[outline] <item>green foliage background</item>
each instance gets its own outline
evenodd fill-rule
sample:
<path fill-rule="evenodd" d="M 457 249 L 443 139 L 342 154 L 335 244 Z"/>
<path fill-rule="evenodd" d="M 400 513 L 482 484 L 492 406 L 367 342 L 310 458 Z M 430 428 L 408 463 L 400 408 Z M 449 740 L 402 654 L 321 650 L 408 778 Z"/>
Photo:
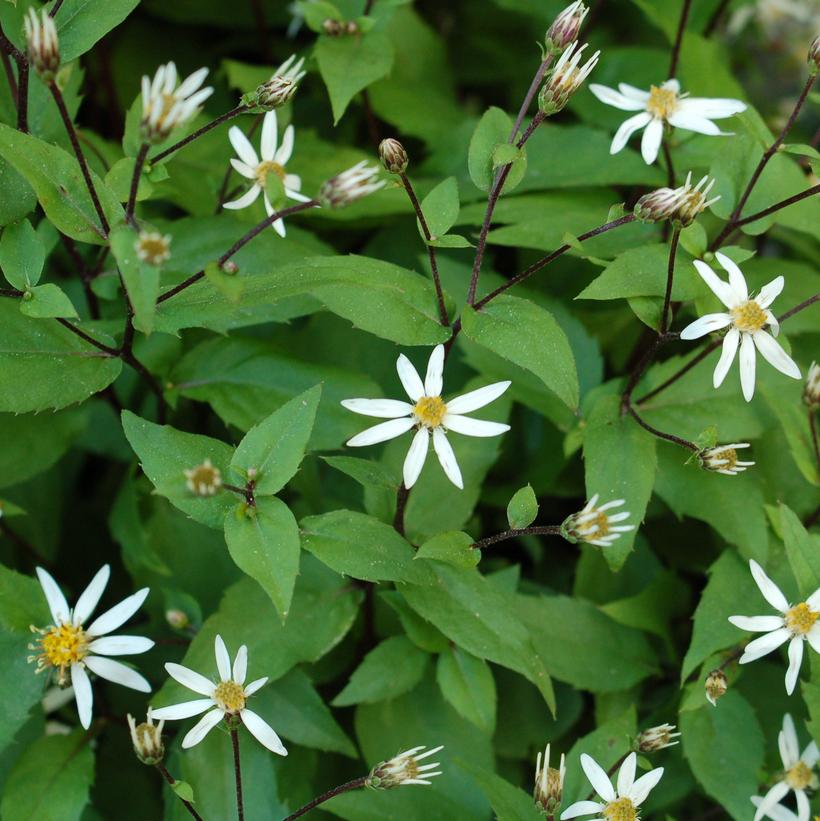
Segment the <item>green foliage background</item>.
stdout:
<path fill-rule="evenodd" d="M 252 676 L 271 676 L 252 705 L 282 736 L 291 754 L 277 759 L 245 735 L 242 750 L 248 820 L 282 818 L 316 795 L 410 746 L 442 744 L 443 775 L 430 787 L 344 794 L 313 814 L 350 819 L 536 819 L 529 793 L 536 753 L 548 743 L 569 757 L 564 806 L 589 792 L 577 759 L 586 750 L 607 768 L 625 753 L 638 729 L 668 721 L 680 725 L 681 745 L 652 756 L 667 772 L 644 809 L 645 819 L 752 818 L 750 799 L 779 767 L 776 738 L 785 711 L 820 742 L 820 664 L 812 653 L 794 697 L 784 693 L 785 659 L 777 652 L 746 668 L 728 667 L 731 689 L 715 709 L 703 699 L 703 679 L 744 637 L 725 617 L 768 612 L 745 563 L 755 557 L 794 601 L 819 587 L 818 538 L 800 524 L 816 517 L 818 477 L 800 385 L 761 363 L 755 400 L 744 403 L 734 369 L 720 390 L 712 390 L 712 358 L 642 408 L 649 424 L 692 440 L 714 426 L 719 441 L 751 441 L 756 467 L 736 479 L 704 472 L 674 444 L 656 439 L 618 411 L 623 381 L 656 329 L 667 275 L 664 227 L 635 223 L 578 245 L 574 237 L 607 221 L 610 209 L 666 182 L 662 166 L 646 167 L 634 145 L 611 158 L 610 136 L 624 117 L 581 89 L 564 112 L 534 133 L 497 208 L 479 287 L 480 297 L 568 239 L 571 251 L 485 311 L 462 311 L 496 143 L 503 140 L 541 58 L 536 43 L 563 4 L 552 0 L 376 1 L 361 34 L 334 38 L 320 32 L 323 19 L 360 19 L 363 0 L 303 3 L 307 20 L 293 33 L 291 7 L 280 0 L 66 0 L 57 16 L 63 60 L 59 81 L 113 227 L 120 223 L 138 147 L 139 79 L 172 58 L 183 75 L 206 64 L 215 92 L 195 126 L 229 110 L 293 51 L 307 58 L 308 75 L 278 121 L 297 128 L 291 170 L 312 196 L 324 180 L 362 159 L 376 160 L 373 135 L 400 137 L 409 150 L 411 175 L 433 226 L 448 310 L 464 324 L 444 375 L 448 395 L 509 377 L 511 391 L 478 416 L 511 423 L 512 431 L 498 439 L 453 438 L 466 489 L 454 489 L 431 458 L 408 502 L 405 539 L 391 527 L 406 438 L 367 451 L 347 451 L 342 443 L 367 423 L 338 404 L 343 397 L 400 395 L 394 365 L 400 349 L 422 368 L 431 347 L 451 335 L 439 324 L 425 248 L 405 194 L 396 183 L 344 210 L 316 210 L 289 218 L 285 240 L 267 230 L 236 255 L 236 277 L 211 275 L 158 307 L 155 296 L 209 264 L 265 215 L 261 209 L 214 213 L 231 149 L 222 125 L 142 176 L 137 217 L 171 237 L 172 256 L 159 273 L 128 269 L 117 237 L 90 287 L 101 314 L 94 320 L 80 273 L 94 270 L 103 242 L 61 119 L 40 78 L 30 78 L 30 136 L 16 132 L 15 100 L 0 80 L 0 264 L 10 289 L 32 290 L 31 298 L 0 298 L 0 747 L 3 821 L 185 818 L 185 810 L 156 774 L 133 757 L 124 716 L 145 713 L 145 696 L 97 681 L 93 741 L 78 727 L 73 702 L 47 717 L 40 705 L 45 683 L 26 663 L 29 624 L 48 623 L 34 565 L 47 566 L 73 600 L 103 562 L 115 567 L 105 605 L 146 584 L 152 593 L 128 630 L 157 640 L 155 649 L 133 660 L 155 687 L 154 706 L 183 697 L 161 665 L 173 659 L 213 676 L 213 636 L 220 632 L 232 652 L 247 642 Z M 681 303 L 674 329 L 715 306 L 691 263 L 721 227 L 804 82 L 807 70 L 753 27 L 739 37 L 704 33 L 718 0 L 696 0 L 683 41 L 678 78 L 692 95 L 741 98 L 750 104 L 719 139 L 676 132 L 672 148 L 678 173 L 713 174 L 721 200 L 683 235 L 673 299 Z M 646 87 L 665 79 L 682 0 L 599 3 L 581 37 L 603 52 L 592 81 Z M 780 273 L 787 279 L 776 308 L 785 312 L 818 291 L 820 205 L 815 197 L 748 226 L 729 249 L 756 289 Z M 510 509 L 510 526 L 537 523 L 558 524 L 593 494 L 624 498 L 638 528 L 606 551 L 530 536 L 471 552 L 471 542 L 506 529 L 509 500 L 527 484 Z M 181 753 L 172 723 L 167 766 L 193 788 L 197 808 L 210 821 L 235 817 L 230 739 L 220 731 Z M 749 214 L 805 189 L 817 98 L 768 167 L 746 206 Z M 209 458 L 236 484 L 247 467 L 266 462 L 253 523 L 241 515 L 240 498 L 226 491 L 203 501 L 187 492 L 182 471 Z M 137 310 L 134 354 L 161 387 L 171 428 L 158 426 L 156 397 L 134 368 L 83 341 L 54 318 L 74 322 L 105 347 L 121 345 L 125 313 L 117 262 Z M 818 350 L 817 308 L 791 317 L 782 332 L 804 374 Z M 676 341 L 643 378 L 641 394 L 660 384 L 700 348 Z M 18 47 L 27 0 L 0 0 L 0 24 Z M 175 632 L 164 616 L 170 608 L 185 611 L 194 629 Z M 46 735 L 47 722 L 60 722 L 71 734 Z"/>

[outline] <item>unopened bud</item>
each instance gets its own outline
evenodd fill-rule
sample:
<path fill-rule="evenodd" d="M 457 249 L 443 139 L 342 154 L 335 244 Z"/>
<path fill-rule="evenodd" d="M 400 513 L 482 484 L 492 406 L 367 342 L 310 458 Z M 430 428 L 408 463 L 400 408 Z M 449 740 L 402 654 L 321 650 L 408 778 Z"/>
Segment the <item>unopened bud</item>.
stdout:
<path fill-rule="evenodd" d="M 546 816 L 553 816 L 557 814 L 562 802 L 565 771 L 565 757 L 562 753 L 558 770 L 549 767 L 550 751 L 550 744 L 546 747 L 542 763 L 541 753 L 537 753 L 537 759 L 533 799 L 538 809 Z"/>
<path fill-rule="evenodd" d="M 29 8 L 28 13 L 24 19 L 24 27 L 27 43 L 27 51 L 29 60 L 40 77 L 47 83 L 52 82 L 60 66 L 60 59 L 59 44 L 56 27 L 53 19 L 46 10 L 42 8 L 39 19 L 34 8 Z"/>
<path fill-rule="evenodd" d="M 810 70 L 813 73 L 820 71 L 820 34 L 811 43 L 808 54 L 808 59 Z"/>
<path fill-rule="evenodd" d="M 715 183 L 715 178 L 710 181 L 707 174 L 695 186 L 691 185 L 691 171 L 682 186 L 674 189 L 664 187 L 653 191 L 640 198 L 634 207 L 634 214 L 641 221 L 650 223 L 668 220 L 675 222 L 681 227 L 686 227 L 693 223 L 699 214 L 718 200 L 720 195 L 707 200 L 708 195 Z"/>
<path fill-rule="evenodd" d="M 388 138 L 381 141 L 379 148 L 379 157 L 385 169 L 390 172 L 396 174 L 401 174 L 405 172 L 408 166 L 408 156 L 404 146 L 397 140 L 392 138 Z"/>
<path fill-rule="evenodd" d="M 635 740 L 634 749 L 638 752 L 646 753 L 653 752 L 672 746 L 676 745 L 680 742 L 672 740 L 679 737 L 680 733 L 673 732 L 676 728 L 675 725 L 667 724 L 664 724 L 642 731 Z"/>
<path fill-rule="evenodd" d="M 378 168 L 374 166 L 367 166 L 366 161 L 362 160 L 361 162 L 332 178 L 323 184 L 319 193 L 318 198 L 322 206 L 333 208 L 344 207 L 384 187 L 384 181 L 378 180 Z"/>
<path fill-rule="evenodd" d="M 332 37 L 338 37 L 344 33 L 346 27 L 344 23 L 331 19 L 326 19 L 322 24 L 322 28 L 325 34 Z"/>
<path fill-rule="evenodd" d="M 555 19 L 546 34 L 545 40 L 546 48 L 550 50 L 560 51 L 576 40 L 583 22 L 589 10 L 581 0 L 577 0 L 564 9 Z"/>
<path fill-rule="evenodd" d="M 365 785 L 371 789 L 384 790 L 406 785 L 430 785 L 429 778 L 441 775 L 441 771 L 437 770 L 439 763 L 419 764 L 420 761 L 444 748 L 439 746 L 422 753 L 424 746 L 419 746 L 403 752 L 388 760 L 382 762 L 374 767 L 366 778 Z"/>
<path fill-rule="evenodd" d="M 272 79 L 257 87 L 254 97 L 256 107 L 269 111 L 281 107 L 291 99 L 297 90 L 297 84 L 288 78 L 275 75 Z"/>
<path fill-rule="evenodd" d="M 226 274 L 231 275 L 235 275 L 239 271 L 239 267 L 235 261 L 231 260 L 226 260 L 221 266 L 222 271 Z"/>
<path fill-rule="evenodd" d="M 820 407 L 820 365 L 813 361 L 808 372 L 806 384 L 804 389 L 803 398 L 804 402 L 812 409 Z"/>
<path fill-rule="evenodd" d="M 707 700 L 714 706 L 717 706 L 717 700 L 725 694 L 728 688 L 728 682 L 724 673 L 719 669 L 714 669 L 708 676 L 705 682 L 705 692 Z"/>
<path fill-rule="evenodd" d="M 188 616 L 184 611 L 177 609 L 169 609 L 165 614 L 166 620 L 170 627 L 177 630 L 184 630 L 191 624 Z"/>
<path fill-rule="evenodd" d="M 565 49 L 555 66 L 548 75 L 546 80 L 539 93 L 538 99 L 539 109 L 543 114 L 549 116 L 559 112 L 565 107 L 570 98 L 581 86 L 597 63 L 601 51 L 596 52 L 583 66 L 578 67 L 586 44 L 577 49 L 577 41 Z"/>
<path fill-rule="evenodd" d="M 164 756 L 164 746 L 162 740 L 162 732 L 164 725 L 164 721 L 159 721 L 158 725 L 153 724 L 150 709 L 146 721 L 147 722 L 137 725 L 133 717 L 129 714 L 127 719 L 130 730 L 131 738 L 135 754 L 142 763 L 153 766 L 161 762 Z"/>
<path fill-rule="evenodd" d="M 188 489 L 197 496 L 213 496 L 222 485 L 221 472 L 211 461 L 208 457 L 203 463 L 190 469 L 185 469 L 184 472 Z"/>
<path fill-rule="evenodd" d="M 664 221 L 671 218 L 676 212 L 679 200 L 676 189 L 664 187 L 652 191 L 642 196 L 635 205 L 633 212 L 636 218 L 642 222 L 649 223 Z"/>

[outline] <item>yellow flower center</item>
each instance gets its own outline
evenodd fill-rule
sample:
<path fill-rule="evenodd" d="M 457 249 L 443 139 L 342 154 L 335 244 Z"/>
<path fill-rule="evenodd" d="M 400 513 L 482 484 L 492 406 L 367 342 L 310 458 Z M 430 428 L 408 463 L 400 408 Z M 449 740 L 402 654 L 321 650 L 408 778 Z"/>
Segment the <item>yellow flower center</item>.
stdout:
<path fill-rule="evenodd" d="M 674 90 L 670 89 L 666 89 L 652 85 L 650 89 L 650 95 L 646 105 L 647 111 L 656 117 L 665 120 L 674 112 L 677 106 L 678 96 Z"/>
<path fill-rule="evenodd" d="M 418 400 L 413 409 L 413 413 L 418 422 L 425 427 L 432 429 L 440 426 L 447 410 L 446 405 L 440 396 L 434 397 L 425 397 Z"/>
<path fill-rule="evenodd" d="M 736 307 L 731 309 L 731 313 L 734 325 L 738 330 L 745 332 L 755 332 L 759 330 L 766 324 L 768 320 L 765 312 L 755 300 L 749 300 L 744 303 Z"/>
<path fill-rule="evenodd" d="M 792 789 L 797 790 L 804 790 L 811 786 L 814 780 L 814 776 L 811 768 L 802 761 L 799 761 L 785 772 L 785 780 Z"/>
<path fill-rule="evenodd" d="M 157 265 L 166 260 L 170 257 L 170 245 L 164 236 L 157 234 L 140 235 L 137 244 L 137 254 L 140 259 L 147 262 L 152 265 Z"/>
<path fill-rule="evenodd" d="M 603 809 L 602 814 L 607 821 L 636 821 L 637 817 L 637 811 L 634 805 L 630 799 L 624 797 L 610 803 Z"/>
<path fill-rule="evenodd" d="M 211 464 L 210 459 L 206 459 L 202 464 L 190 469 L 184 471 L 187 486 L 190 491 L 199 496 L 205 496 L 214 495 L 221 486 L 222 482 L 221 477 L 221 471 Z"/>
<path fill-rule="evenodd" d="M 88 652 L 88 644 L 83 627 L 65 623 L 42 631 L 35 630 L 41 634 L 40 639 L 29 648 L 40 650 L 38 655 L 29 657 L 29 662 L 37 660 L 37 672 L 53 667 L 59 670 L 58 684 L 62 685 L 66 683 L 67 679 L 66 673 L 72 664 L 81 662 Z"/>
<path fill-rule="evenodd" d="M 213 697 L 219 707 L 229 713 L 237 713 L 245 707 L 246 699 L 244 688 L 236 682 L 231 680 L 220 683 L 216 688 Z"/>
<path fill-rule="evenodd" d="M 805 602 L 796 605 L 785 614 L 785 625 L 794 635 L 805 635 L 812 629 L 815 623 L 820 616 L 820 612 L 816 612 L 811 610 Z"/>
<path fill-rule="evenodd" d="M 710 461 L 722 462 L 715 467 L 725 470 L 731 470 L 736 467 L 738 459 L 737 451 L 733 448 L 727 448 L 711 454 Z"/>
<path fill-rule="evenodd" d="M 265 187 L 268 174 L 273 173 L 279 177 L 284 184 L 286 173 L 285 168 L 281 164 L 271 161 L 264 161 L 257 166 L 255 172 L 255 176 L 258 184 L 263 188 Z"/>
<path fill-rule="evenodd" d="M 608 516 L 605 512 L 596 511 L 594 518 L 584 523 L 581 528 L 581 531 L 584 536 L 596 539 L 596 540 L 609 534 L 610 529 Z"/>

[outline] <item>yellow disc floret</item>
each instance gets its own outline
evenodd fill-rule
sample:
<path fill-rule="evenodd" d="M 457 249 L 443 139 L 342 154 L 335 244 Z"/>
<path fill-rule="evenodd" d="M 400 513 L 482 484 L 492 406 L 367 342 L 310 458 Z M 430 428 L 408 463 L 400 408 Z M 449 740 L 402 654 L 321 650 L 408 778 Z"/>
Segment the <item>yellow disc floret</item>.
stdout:
<path fill-rule="evenodd" d="M 624 797 L 610 803 L 603 809 L 602 814 L 607 821 L 636 821 L 637 817 L 637 811 L 633 803 L 629 798 Z"/>
<path fill-rule="evenodd" d="M 812 770 L 804 761 L 799 761 L 785 772 L 785 780 L 792 789 L 797 790 L 804 790 L 813 786 L 816 780 Z"/>
<path fill-rule="evenodd" d="M 58 678 L 58 683 L 63 686 L 68 680 L 67 672 L 73 664 L 80 663 L 87 654 L 88 650 L 88 641 L 85 633 L 81 626 L 65 623 L 58 626 L 53 626 L 44 630 L 31 629 L 40 634 L 40 639 L 29 648 L 41 651 L 36 655 L 29 657 L 29 662 L 37 660 L 37 673 L 50 668 L 55 668 L 59 671 Z"/>
<path fill-rule="evenodd" d="M 245 708 L 246 698 L 244 687 L 233 680 L 221 682 L 215 689 L 213 698 L 220 708 L 229 713 L 237 713 Z"/>
<path fill-rule="evenodd" d="M 740 331 L 752 333 L 762 329 L 768 320 L 766 313 L 755 300 L 749 300 L 731 310 L 734 326 Z"/>
<path fill-rule="evenodd" d="M 820 616 L 820 612 L 816 612 L 810 609 L 806 602 L 798 604 L 790 609 L 785 615 L 785 625 L 794 635 L 805 635 L 811 630 Z"/>
<path fill-rule="evenodd" d="M 441 425 L 447 409 L 446 405 L 440 396 L 434 397 L 425 397 L 418 400 L 413 409 L 414 418 L 423 426 L 432 429 Z"/>
<path fill-rule="evenodd" d="M 652 85 L 650 89 L 650 95 L 646 105 L 647 111 L 656 117 L 665 120 L 674 112 L 677 106 L 678 96 L 674 90 L 660 87 Z"/>
<path fill-rule="evenodd" d="M 285 168 L 281 164 L 271 161 L 264 161 L 257 166 L 255 172 L 255 176 L 258 183 L 261 187 L 265 187 L 268 174 L 273 173 L 277 176 L 284 182 L 286 174 Z"/>

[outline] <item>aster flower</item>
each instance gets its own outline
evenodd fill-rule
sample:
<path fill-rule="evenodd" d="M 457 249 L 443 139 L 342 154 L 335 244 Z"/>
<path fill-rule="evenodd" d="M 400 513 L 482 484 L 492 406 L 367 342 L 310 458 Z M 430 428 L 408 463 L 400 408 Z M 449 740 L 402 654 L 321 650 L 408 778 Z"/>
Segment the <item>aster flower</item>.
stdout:
<path fill-rule="evenodd" d="M 357 164 L 333 177 L 322 185 L 318 197 L 323 206 L 331 208 L 345 207 L 360 199 L 377 191 L 384 187 L 385 182 L 378 179 L 379 169 L 375 166 L 367 166 L 367 160 L 362 160 Z"/>
<path fill-rule="evenodd" d="M 46 82 L 50 82 L 58 71 L 60 64 L 60 54 L 57 30 L 53 19 L 46 9 L 41 9 L 39 18 L 34 8 L 30 8 L 24 18 L 24 31 L 27 43 L 27 52 L 29 59 L 39 76 Z"/>
<path fill-rule="evenodd" d="M 799 751 L 798 739 L 794 722 L 790 715 L 786 714 L 783 719 L 783 726 L 778 738 L 779 751 L 783 765 L 783 771 L 778 780 L 770 789 L 760 802 L 756 802 L 757 809 L 753 821 L 761 821 L 790 791 L 794 792 L 798 810 L 797 817 L 799 821 L 809 821 L 811 814 L 807 789 L 815 790 L 819 782 L 814 770 L 820 755 L 817 744 L 813 741 L 806 747 L 801 755 Z"/>
<path fill-rule="evenodd" d="M 169 260 L 171 256 L 170 247 L 172 239 L 171 235 L 164 235 L 156 231 L 140 231 L 134 246 L 138 259 L 154 266 L 158 266 Z"/>
<path fill-rule="evenodd" d="M 138 724 L 130 714 L 126 715 L 135 754 L 142 763 L 153 766 L 163 760 L 165 750 L 161 735 L 165 721 L 159 721 L 156 726 L 153 722 L 153 717 L 150 709 L 145 722 Z"/>
<path fill-rule="evenodd" d="M 637 821 L 641 805 L 663 775 L 664 768 L 656 768 L 635 780 L 637 757 L 633 751 L 626 758 L 620 768 L 617 778 L 617 786 L 613 787 L 606 772 L 587 754 L 580 754 L 581 765 L 592 786 L 602 801 L 586 800 L 575 802 L 560 815 L 561 821 L 591 814 L 613 821 Z"/>
<path fill-rule="evenodd" d="M 752 461 L 739 461 L 737 450 L 750 447 L 749 443 L 732 443 L 709 448 L 698 453 L 698 459 L 702 468 L 726 475 L 734 476 L 756 463 Z"/>
<path fill-rule="evenodd" d="M 28 647 L 37 652 L 27 660 L 37 662 L 37 672 L 55 672 L 59 686 L 65 686 L 71 682 L 81 724 L 86 730 L 91 725 L 93 695 L 89 671 L 99 677 L 141 692 L 151 692 L 150 684 L 141 674 L 109 657 L 144 653 L 155 645 L 149 638 L 123 635 L 113 636 L 107 635 L 122 626 L 141 606 L 150 590 L 144 587 L 100 615 L 86 627 L 84 626 L 98 605 L 110 577 L 110 567 L 106 564 L 97 573 L 80 597 L 72 611 L 56 582 L 48 572 L 38 566 L 36 571 L 51 613 L 52 625 L 43 629 L 31 628 L 40 637 Z"/>
<path fill-rule="evenodd" d="M 683 185 L 674 189 L 665 187 L 653 191 L 641 197 L 635 205 L 634 212 L 636 217 L 645 222 L 656 222 L 669 219 L 679 222 L 683 228 L 690 225 L 700 213 L 720 199 L 720 195 L 707 200 L 709 193 L 715 183 L 714 177 L 710 182 L 707 174 L 695 186 L 691 185 L 691 172 L 689 172 Z"/>
<path fill-rule="evenodd" d="M 533 795 L 533 799 L 536 805 L 542 813 L 548 816 L 554 815 L 560 807 L 563 796 L 563 787 L 566 770 L 565 763 L 565 757 L 562 753 L 560 760 L 559 769 L 549 767 L 551 744 L 547 744 L 543 758 L 543 767 L 541 752 L 537 754 L 535 781 Z"/>
<path fill-rule="evenodd" d="M 215 656 L 219 679 L 217 684 L 187 667 L 174 663 L 166 663 L 165 668 L 170 676 L 185 687 L 204 697 L 190 701 L 151 710 L 152 718 L 167 720 L 179 720 L 206 713 L 199 721 L 183 738 L 182 747 L 189 748 L 198 744 L 224 718 L 238 718 L 258 741 L 269 750 L 285 757 L 288 753 L 277 734 L 259 715 L 247 708 L 247 700 L 268 681 L 268 677 L 258 678 L 245 687 L 248 659 L 247 647 L 243 644 L 237 653 L 232 667 L 226 645 L 219 634 L 215 639 Z"/>
<path fill-rule="evenodd" d="M 246 136 L 238 127 L 234 126 L 229 130 L 229 139 L 240 159 L 230 159 L 231 164 L 238 173 L 254 182 L 247 192 L 238 199 L 224 204 L 225 208 L 234 210 L 245 208 L 253 204 L 262 192 L 266 212 L 270 217 L 275 211 L 269 199 L 265 186 L 268 174 L 273 173 L 282 180 L 286 197 L 301 202 L 307 202 L 311 199 L 299 193 L 301 186 L 301 180 L 299 176 L 287 173 L 285 166 L 292 156 L 294 141 L 294 129 L 291 124 L 285 129 L 281 146 L 277 146 L 277 117 L 275 111 L 269 111 L 264 116 L 260 146 L 261 160 Z M 283 219 L 278 219 L 271 225 L 280 236 L 284 237 L 286 233 Z"/>
<path fill-rule="evenodd" d="M 704 684 L 705 693 L 707 700 L 716 708 L 718 699 L 724 696 L 728 689 L 728 681 L 726 676 L 721 669 L 715 669 L 710 672 Z"/>
<path fill-rule="evenodd" d="M 611 144 L 610 153 L 615 154 L 622 150 L 634 132 L 644 129 L 641 145 L 641 152 L 645 163 L 652 164 L 657 158 L 663 137 L 665 124 L 706 135 L 728 135 L 711 121 L 729 117 L 742 112 L 748 107 L 740 100 L 720 98 L 695 98 L 680 93 L 680 83 L 675 79 L 670 79 L 658 86 L 652 86 L 648 92 L 624 83 L 619 84 L 618 91 L 599 84 L 590 84 L 590 90 L 601 102 L 622 110 L 639 112 L 625 121 L 618 129 Z"/>
<path fill-rule="evenodd" d="M 443 745 L 421 752 L 426 748 L 422 745 L 407 750 L 386 761 L 381 762 L 372 769 L 365 782 L 366 786 L 373 789 L 384 790 L 406 785 L 430 785 L 430 778 L 442 775 L 441 771 L 436 769 L 441 766 L 438 762 L 422 764 L 418 763 L 443 749 Z"/>
<path fill-rule="evenodd" d="M 146 75 L 142 79 L 142 113 L 141 126 L 143 138 L 150 143 L 160 142 L 169 136 L 172 130 L 192 119 L 201 105 L 214 92 L 212 87 L 201 87 L 209 70 L 204 67 L 194 72 L 177 86 L 177 72 L 174 62 L 158 67 L 152 82 Z"/>
<path fill-rule="evenodd" d="M 356 413 L 390 420 L 369 428 L 350 439 L 346 445 L 354 447 L 370 445 L 393 439 L 415 428 L 415 434 L 403 465 L 403 479 L 406 488 L 411 488 L 418 479 L 425 461 L 431 439 L 440 463 L 449 480 L 459 489 L 463 489 L 462 474 L 447 436 L 450 431 L 469 436 L 490 437 L 499 435 L 509 430 L 509 425 L 495 422 L 475 419 L 462 415 L 481 408 L 495 400 L 505 392 L 511 383 L 507 381 L 492 384 L 454 398 L 446 402 L 442 397 L 443 384 L 444 346 L 438 344 L 430 355 L 424 383 L 408 358 L 402 354 L 397 361 L 398 375 L 411 402 L 386 399 L 348 399 L 341 402 L 344 407 Z"/>
<path fill-rule="evenodd" d="M 548 30 L 545 37 L 546 46 L 550 49 L 560 50 L 576 40 L 583 22 L 589 11 L 588 7 L 580 0 L 576 0 L 558 14 Z"/>
<path fill-rule="evenodd" d="M 737 264 L 724 254 L 716 252 L 714 256 L 729 276 L 728 282 L 722 281 L 708 264 L 700 260 L 694 260 L 697 272 L 729 311 L 704 315 L 684 328 L 680 335 L 680 339 L 693 340 L 731 325 L 724 338 L 721 356 L 714 371 L 713 382 L 715 389 L 722 384 L 740 346 L 740 375 L 742 391 L 746 401 L 752 401 L 755 385 L 755 348 L 777 370 L 792 378 L 801 379 L 799 367 L 773 338 L 779 334 L 779 324 L 770 307 L 785 285 L 784 276 L 779 276 L 763 287 L 757 296 L 750 297 L 745 278 Z M 771 335 L 764 330 L 767 325 L 771 330 Z"/>
<path fill-rule="evenodd" d="M 625 505 L 625 499 L 612 500 L 598 507 L 599 494 L 595 494 L 581 511 L 568 517 L 561 526 L 561 535 L 572 543 L 582 541 L 600 547 L 608 547 L 624 533 L 635 529 L 635 525 L 618 525 L 632 514 L 626 511 L 610 514 L 605 511 Z"/>
<path fill-rule="evenodd" d="M 268 81 L 258 86 L 255 92 L 249 95 L 247 101 L 251 105 L 258 106 L 267 110 L 277 108 L 288 102 L 296 92 L 299 83 L 306 73 L 302 68 L 304 64 L 304 57 L 297 60 L 295 53 L 279 66 Z"/>
<path fill-rule="evenodd" d="M 198 496 L 212 496 L 221 488 L 222 484 L 221 471 L 211 463 L 210 458 L 206 458 L 203 463 L 192 468 L 183 470 L 187 488 L 193 493 Z"/>
<path fill-rule="evenodd" d="M 744 664 L 754 661 L 768 654 L 788 641 L 789 664 L 785 679 L 787 694 L 792 695 L 796 685 L 804 651 L 804 642 L 808 641 L 814 652 L 820 652 L 820 626 L 817 622 L 820 617 L 820 587 L 805 601 L 792 606 L 778 587 L 766 574 L 756 561 L 750 560 L 750 568 L 754 579 L 764 598 L 780 615 L 746 617 L 741 615 L 728 617 L 731 623 L 742 630 L 766 634 L 747 644 L 739 663 Z"/>
<path fill-rule="evenodd" d="M 679 742 L 673 739 L 680 737 L 681 733 L 675 732 L 676 726 L 667 723 L 643 730 L 635 740 L 635 750 L 645 753 L 658 751 L 678 744 Z"/>
<path fill-rule="evenodd" d="M 561 111 L 566 105 L 570 97 L 579 89 L 596 65 L 600 55 L 600 51 L 596 51 L 581 67 L 580 62 L 587 44 L 578 47 L 578 42 L 573 42 L 564 51 L 554 67 L 549 73 L 546 80 L 539 93 L 538 100 L 540 111 L 548 116 Z"/>

